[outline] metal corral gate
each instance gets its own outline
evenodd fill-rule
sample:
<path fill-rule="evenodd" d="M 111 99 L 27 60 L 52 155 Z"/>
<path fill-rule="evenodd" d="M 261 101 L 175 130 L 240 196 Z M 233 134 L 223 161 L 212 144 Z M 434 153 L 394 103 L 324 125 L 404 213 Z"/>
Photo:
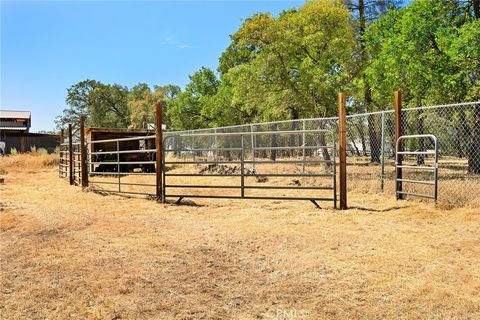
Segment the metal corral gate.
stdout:
<path fill-rule="evenodd" d="M 88 150 L 92 150 L 87 154 L 87 166 L 90 176 L 116 177 L 116 181 L 111 181 L 89 180 L 92 191 L 129 194 L 133 194 L 155 196 L 155 188 L 152 192 L 127 190 L 121 186 L 156 187 L 155 179 L 153 182 L 128 182 L 122 181 L 121 177 L 132 176 L 156 176 L 155 168 L 156 160 L 156 148 L 149 148 L 149 145 L 155 145 L 156 135 L 143 136 L 114 139 L 87 141 Z M 102 185 L 118 186 L 115 190 L 97 188 Z M 131 143 L 138 143 L 138 147 L 131 148 Z M 133 171 L 132 167 L 139 168 L 137 172 Z M 132 155 L 136 155 L 135 160 L 132 160 Z M 94 151 L 98 149 L 102 151 Z"/>
<path fill-rule="evenodd" d="M 396 176 L 396 195 L 397 199 L 402 199 L 406 195 L 417 197 L 433 199 L 437 204 L 438 192 L 438 144 L 436 136 L 431 134 L 420 134 L 418 135 L 406 135 L 398 137 L 396 144 L 395 164 Z M 417 150 L 405 151 L 405 142 L 408 141 L 423 140 L 428 138 L 433 145 L 434 149 L 428 150 L 421 150 L 424 148 L 418 148 Z M 434 187 L 430 194 L 421 193 L 403 190 L 403 183 L 417 184 Z M 403 175 L 406 172 L 402 172 L 403 169 L 410 169 L 415 170 L 414 177 L 405 179 Z M 403 163 L 405 156 L 412 156 L 416 157 L 415 164 L 405 164 Z M 433 161 L 432 165 L 426 165 L 425 162 L 427 156 L 433 156 Z M 422 173 L 427 174 L 427 178 L 420 179 L 418 176 L 422 177 Z M 427 180 L 429 173 L 433 173 L 433 176 Z M 422 141 L 421 145 L 429 145 L 423 141 Z"/>
<path fill-rule="evenodd" d="M 262 199 L 269 200 L 309 200 L 318 207 L 317 201 L 331 201 L 336 209 L 336 153 L 335 132 L 316 128 L 315 130 L 298 130 L 218 133 L 170 133 L 163 141 L 163 195 L 167 198 L 178 198 L 177 203 L 184 198 Z M 262 181 L 273 178 L 281 179 L 292 178 L 296 185 L 262 185 Z M 277 146 L 277 141 L 283 138 L 299 142 L 297 146 Z M 204 178 L 214 178 L 214 183 L 207 184 L 190 182 Z M 304 179 L 326 179 L 319 184 L 315 181 L 309 185 L 304 185 Z M 288 190 L 289 194 L 271 195 L 274 190 Z M 193 166 L 196 171 L 181 170 L 175 168 Z M 281 170 L 278 165 L 288 166 L 294 164 L 294 168 Z M 178 180 L 182 178 L 187 179 L 187 182 L 173 183 L 170 180 Z M 322 196 L 318 194 L 319 190 L 327 190 L 328 194 Z M 221 189 L 220 193 L 212 194 L 211 189 Z M 268 190 L 268 194 L 259 194 L 258 190 Z M 261 171 L 264 165 L 270 166 L 270 170 Z M 325 143 L 325 136 L 329 136 L 331 144 Z M 301 189 L 304 194 L 291 195 Z M 251 178 L 255 178 L 255 183 L 247 183 Z M 319 166 L 326 170 L 320 173 Z M 314 141 L 307 145 L 307 140 Z"/>
<path fill-rule="evenodd" d="M 309 200 L 318 207 L 317 201 L 332 201 L 335 208 L 337 203 L 336 186 L 336 151 L 335 132 L 327 130 L 307 130 L 271 131 L 247 133 L 170 133 L 163 139 L 162 150 L 161 184 L 163 198 L 177 198 L 177 203 L 184 198 L 260 199 L 271 200 Z M 148 195 L 154 197 L 156 185 L 157 165 L 155 142 L 156 135 L 91 141 L 86 142 L 90 151 L 87 157 L 87 168 L 89 176 L 98 178 L 88 180 L 91 190 L 101 192 Z M 285 147 L 277 146 L 280 139 L 290 139 L 298 142 L 298 146 Z M 264 183 L 269 179 L 285 179 L 272 184 Z M 287 178 L 295 178 L 288 185 L 284 185 Z M 132 180 L 133 175 L 146 177 Z M 275 191 L 284 193 L 279 195 L 272 195 Z M 254 178 L 256 183 L 246 183 Z M 262 171 L 266 164 L 268 170 Z M 143 190 L 131 190 L 136 187 Z M 258 194 L 262 190 L 267 194 Z M 327 192 L 323 196 L 318 192 Z M 108 188 L 100 188 L 104 184 Z M 144 180 L 150 177 L 155 179 Z"/>
<path fill-rule="evenodd" d="M 64 134 L 64 130 L 61 130 L 60 138 L 59 151 L 59 177 L 64 178 L 69 177 L 71 185 L 72 184 L 81 185 L 81 173 L 80 142 L 73 142 L 73 130 L 71 124 L 68 129 L 68 133 L 66 138 Z M 73 173 L 69 176 L 69 174 L 69 172 Z"/>

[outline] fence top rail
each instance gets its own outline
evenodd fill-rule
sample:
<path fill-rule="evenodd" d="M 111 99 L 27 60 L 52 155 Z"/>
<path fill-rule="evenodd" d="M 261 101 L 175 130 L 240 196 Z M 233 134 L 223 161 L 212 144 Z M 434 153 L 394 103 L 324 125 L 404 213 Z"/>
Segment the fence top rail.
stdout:
<path fill-rule="evenodd" d="M 396 151 L 395 160 L 396 158 L 395 164 L 397 168 L 423 169 L 430 170 L 430 168 L 437 168 L 438 152 L 438 141 L 436 136 L 432 134 L 416 134 L 414 135 L 403 135 L 398 138 L 396 142 Z M 420 139 L 422 138 L 431 138 L 434 143 L 434 147 L 435 163 L 435 167 L 416 166 L 404 165 L 399 164 L 399 156 L 403 154 L 409 154 L 409 151 L 400 151 L 400 143 L 402 140 L 411 139 Z"/>
<path fill-rule="evenodd" d="M 243 132 L 246 133 L 253 132 L 252 127 L 254 130 L 256 126 L 263 126 L 296 122 L 300 123 L 304 122 L 327 121 L 337 121 L 338 117 L 335 116 L 333 117 L 294 119 L 277 121 L 255 123 L 239 125 L 218 127 L 212 128 L 206 128 L 190 130 L 173 131 L 165 132 L 166 135 L 179 134 L 183 134 L 190 133 L 190 134 L 203 132 L 208 131 L 230 130 L 239 128 L 239 129 L 243 128 L 248 130 Z M 403 108 L 401 112 L 406 112 L 418 110 L 441 109 L 441 108 L 456 107 L 470 106 L 479 105 L 480 101 L 472 101 L 470 102 L 466 102 L 446 104 L 425 106 L 409 108 Z M 366 116 L 378 114 L 389 114 L 395 111 L 392 109 L 383 110 L 363 113 L 351 114 L 346 116 L 347 119 L 353 119 Z"/>
<path fill-rule="evenodd" d="M 434 143 L 435 147 L 435 154 L 437 153 L 438 145 L 437 137 L 435 135 L 431 134 L 418 134 L 414 135 L 403 135 L 398 138 L 396 142 L 396 150 L 399 151 L 400 141 L 408 139 L 431 138 Z M 397 151 L 397 158 L 399 153 Z"/>
<path fill-rule="evenodd" d="M 257 132 L 255 127 L 298 122 L 296 123 L 309 122 L 338 121 L 337 115 L 332 117 L 320 117 L 312 118 L 294 119 L 275 121 L 254 123 L 238 125 L 207 128 L 189 130 L 173 131 L 165 131 L 164 136 L 179 135 L 184 135 L 189 134 L 198 136 L 203 132 L 213 132 L 210 134 L 217 134 L 219 130 L 245 129 L 245 131 L 240 132 L 236 132 L 237 134 Z M 480 105 L 480 101 L 472 101 L 470 102 L 466 102 L 446 104 L 425 106 L 409 108 L 403 108 L 401 112 L 405 112 L 419 110 L 437 109 L 451 107 L 458 107 Z M 355 119 L 355 118 L 378 114 L 386 114 L 393 113 L 393 109 L 383 110 L 363 113 L 351 114 L 345 117 L 349 119 Z M 126 141 L 130 140 L 150 139 L 155 137 L 154 135 L 150 136 L 127 138 L 100 140 L 90 142 L 91 144 L 96 143 L 107 142 Z M 78 133 L 78 130 L 75 126 L 72 133 Z M 294 130 L 298 132 L 302 130 Z M 234 132 L 226 132 L 230 134 Z"/>
<path fill-rule="evenodd" d="M 315 133 L 319 133 L 321 132 L 335 134 L 331 130 L 321 129 L 314 129 L 310 130 L 295 130 L 273 131 L 264 131 L 242 132 L 235 132 L 213 133 L 180 133 L 172 132 L 164 138 L 181 137 L 190 137 L 211 136 L 241 136 L 245 135 L 249 136 L 251 135 L 286 134 L 292 134 Z"/>
<path fill-rule="evenodd" d="M 335 116 L 334 117 L 314 118 L 310 118 L 294 119 L 284 120 L 265 122 L 252 123 L 248 124 L 237 125 L 217 127 L 187 130 L 173 131 L 165 132 L 167 134 L 190 133 L 208 131 L 213 131 L 215 132 L 219 130 L 227 130 L 241 128 L 245 128 L 250 131 L 244 131 L 244 133 L 248 133 L 255 130 L 255 126 L 272 125 L 288 123 L 296 122 L 300 123 L 310 121 L 310 122 L 315 121 L 321 121 L 336 120 L 339 118 Z"/>
<path fill-rule="evenodd" d="M 431 134 L 417 134 L 415 135 L 403 135 L 398 138 L 398 140 L 410 139 L 417 138 L 430 138 L 434 140 L 435 142 L 437 139 L 437 137 L 435 135 Z"/>
<path fill-rule="evenodd" d="M 151 139 L 155 139 L 156 136 L 154 135 L 150 135 L 146 136 L 130 137 L 126 138 L 110 139 L 100 140 L 96 140 L 87 142 L 87 144 L 105 143 L 114 142 L 128 141 L 139 140 Z"/>

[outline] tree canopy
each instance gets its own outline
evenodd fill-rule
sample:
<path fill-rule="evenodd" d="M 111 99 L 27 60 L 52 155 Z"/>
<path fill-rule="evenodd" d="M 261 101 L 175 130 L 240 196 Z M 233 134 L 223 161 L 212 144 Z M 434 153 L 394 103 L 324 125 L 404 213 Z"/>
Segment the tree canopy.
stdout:
<path fill-rule="evenodd" d="M 266 13 L 259 13 L 245 19 L 239 28 L 231 37 L 231 42 L 220 56 L 217 71 L 204 67 L 193 73 L 184 89 L 172 84 L 150 87 L 143 82 L 129 88 L 119 84 L 107 84 L 94 80 L 84 80 L 67 89 L 67 107 L 57 119 L 57 127 L 73 121 L 83 114 L 87 116 L 88 125 L 95 126 L 140 128 L 154 121 L 154 104 L 160 101 L 166 102 L 165 121 L 170 129 L 192 129 L 273 120 L 331 116 L 336 114 L 337 92 L 349 91 L 355 112 L 386 109 L 390 103 L 392 91 L 401 89 L 406 104 L 445 103 L 480 99 L 480 0 L 415 0 L 408 6 L 401 8 L 399 0 L 317 0 L 307 2 L 300 7 L 286 10 L 277 16 Z"/>

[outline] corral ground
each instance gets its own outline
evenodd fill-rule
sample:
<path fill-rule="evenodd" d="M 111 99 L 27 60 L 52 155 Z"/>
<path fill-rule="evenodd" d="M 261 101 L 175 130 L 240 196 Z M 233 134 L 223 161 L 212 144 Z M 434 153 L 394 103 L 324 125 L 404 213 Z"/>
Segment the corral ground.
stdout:
<path fill-rule="evenodd" d="M 23 158 L 0 159 L 0 173 L 6 180 L 0 187 L 0 225 L 1 279 L 0 318 L 5 319 L 43 319 L 47 318 L 94 319 L 254 319 L 390 318 L 425 319 L 439 318 L 478 319 L 480 314 L 480 210 L 474 205 L 449 210 L 411 201 L 396 202 L 391 195 L 349 193 L 350 210 L 342 212 L 329 209 L 316 210 L 310 202 L 206 200 L 197 199 L 180 206 L 170 204 L 162 205 L 144 199 L 101 195 L 68 185 L 67 181 L 59 179 L 53 160 Z"/>

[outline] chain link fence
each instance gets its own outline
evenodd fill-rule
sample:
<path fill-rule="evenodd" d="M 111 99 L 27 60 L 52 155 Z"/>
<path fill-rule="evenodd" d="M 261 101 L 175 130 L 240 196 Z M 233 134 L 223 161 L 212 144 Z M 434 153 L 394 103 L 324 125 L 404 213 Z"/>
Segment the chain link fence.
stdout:
<path fill-rule="evenodd" d="M 330 117 L 272 122 L 175 132 L 167 132 L 169 148 L 182 150 L 172 156 L 182 158 L 233 159 L 239 156 L 228 149 L 241 147 L 241 139 L 239 135 L 228 135 L 228 133 L 244 133 L 243 142 L 249 153 L 244 155 L 248 159 L 256 160 L 263 159 L 277 160 L 295 158 L 301 160 L 296 166 L 285 170 L 304 172 L 318 168 L 310 168 L 308 161 L 320 157 L 327 160 L 332 156 L 327 149 L 301 148 L 307 146 L 331 146 L 336 138 L 317 132 L 308 133 L 308 130 L 328 130 L 338 133 L 338 117 Z M 404 109 L 402 124 L 403 134 L 434 134 L 439 142 L 438 202 L 442 204 L 462 205 L 479 200 L 480 180 L 480 102 L 474 102 Z M 395 142 L 394 115 L 392 110 L 347 116 L 347 190 L 358 193 L 373 193 L 382 192 L 395 196 Z M 433 164 L 433 156 L 426 155 L 406 156 L 403 164 Z M 426 151 L 432 148 L 428 141 L 420 139 L 405 146 L 406 150 Z M 431 186 L 427 185 L 404 185 L 404 191 L 415 193 L 429 194 Z M 258 135 L 251 132 L 296 131 L 305 131 L 305 134 L 278 134 Z M 412 177 L 428 180 L 432 177 L 419 177 L 419 172 L 412 171 L 404 171 L 404 179 Z M 194 152 L 190 150 L 222 148 L 226 148 L 226 152 Z M 326 166 L 322 169 L 327 172 L 332 169 Z M 180 136 L 188 132 L 187 138 Z M 259 171 L 261 169 L 252 167 L 251 169 Z"/>

